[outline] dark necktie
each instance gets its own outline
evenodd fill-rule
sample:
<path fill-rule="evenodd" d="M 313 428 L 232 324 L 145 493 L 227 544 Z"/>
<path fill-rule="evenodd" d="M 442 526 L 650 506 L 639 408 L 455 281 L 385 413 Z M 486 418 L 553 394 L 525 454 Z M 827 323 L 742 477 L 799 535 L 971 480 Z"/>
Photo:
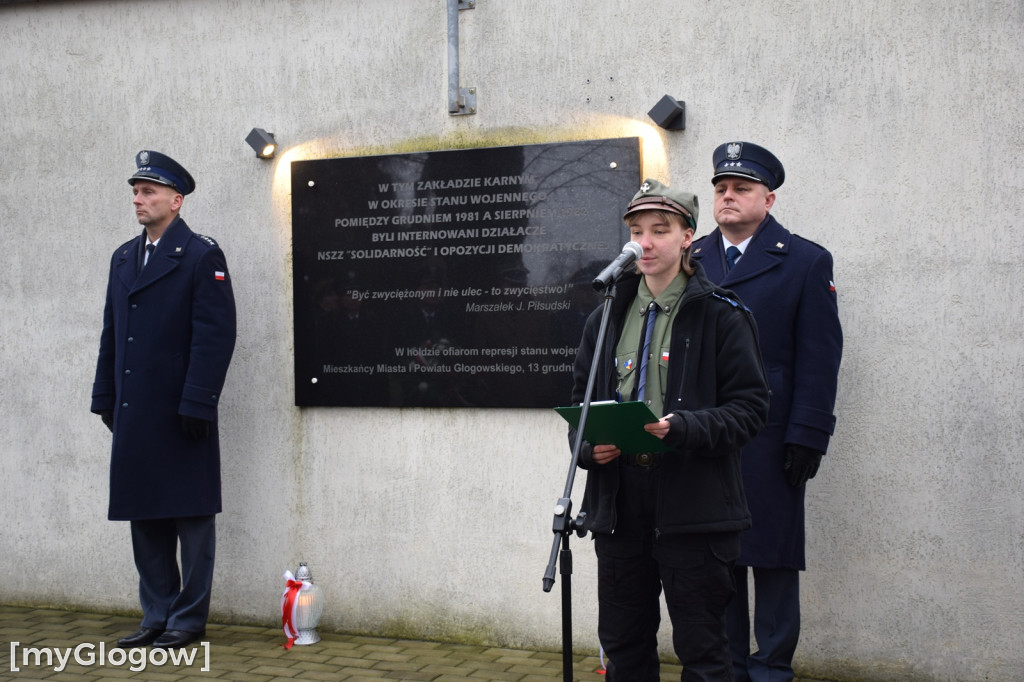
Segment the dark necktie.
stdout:
<path fill-rule="evenodd" d="M 143 262 L 143 267 L 145 267 L 148 263 L 149 258 L 151 257 L 155 249 L 155 245 L 151 243 L 147 243 L 146 248 L 146 256 Z"/>
<path fill-rule="evenodd" d="M 653 301 L 648 308 L 644 336 L 644 340 L 638 370 L 639 372 L 637 400 L 644 401 L 648 361 L 650 354 L 650 347 L 652 339 L 654 325 L 658 308 Z"/>
<path fill-rule="evenodd" d="M 731 271 L 741 254 L 740 250 L 735 246 L 729 246 L 726 251 L 727 270 Z"/>

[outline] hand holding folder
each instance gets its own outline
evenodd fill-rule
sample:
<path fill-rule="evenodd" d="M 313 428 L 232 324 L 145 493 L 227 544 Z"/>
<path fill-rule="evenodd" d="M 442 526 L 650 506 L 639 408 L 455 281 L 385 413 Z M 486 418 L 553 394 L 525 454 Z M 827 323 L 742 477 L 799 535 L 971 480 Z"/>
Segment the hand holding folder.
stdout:
<path fill-rule="evenodd" d="M 659 438 L 644 430 L 644 425 L 660 421 L 645 403 L 638 401 L 620 403 L 612 401 L 591 402 L 584 434 L 585 440 L 592 444 L 614 444 L 625 454 L 665 452 L 671 449 Z M 553 408 L 571 425 L 578 428 L 582 406 Z"/>

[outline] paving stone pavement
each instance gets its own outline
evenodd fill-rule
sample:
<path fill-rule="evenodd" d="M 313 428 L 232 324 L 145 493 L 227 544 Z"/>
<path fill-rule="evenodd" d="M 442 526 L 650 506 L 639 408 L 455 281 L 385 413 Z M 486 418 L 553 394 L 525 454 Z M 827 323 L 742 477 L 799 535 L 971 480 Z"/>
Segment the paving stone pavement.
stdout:
<path fill-rule="evenodd" d="M 436 682 L 463 680 L 487 680 L 528 682 L 563 679 L 562 653 L 556 652 L 371 637 L 321 632 L 321 643 L 284 650 L 282 630 L 257 626 L 209 624 L 203 641 L 177 652 L 192 655 L 191 660 L 165 661 L 159 651 L 148 648 L 127 651 L 116 648 L 116 639 L 137 629 L 139 617 L 77 611 L 0 605 L 0 680 L 145 680 L 155 682 L 173 682 L 193 680 L 236 680 L 248 682 L 283 682 L 293 680 L 330 680 L 354 682 L 389 680 L 430 680 Z M 601 667 L 597 651 L 592 655 L 577 655 L 574 659 L 574 679 L 583 682 L 599 682 L 605 678 L 594 671 Z M 680 666 L 663 664 L 661 680 L 679 680 Z"/>

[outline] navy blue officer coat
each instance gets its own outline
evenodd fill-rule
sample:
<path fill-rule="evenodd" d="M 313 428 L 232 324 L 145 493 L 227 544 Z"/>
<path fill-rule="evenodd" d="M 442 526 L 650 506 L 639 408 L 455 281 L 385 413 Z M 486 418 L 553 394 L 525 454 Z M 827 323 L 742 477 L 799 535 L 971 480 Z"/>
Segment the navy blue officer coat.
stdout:
<path fill-rule="evenodd" d="M 97 413 L 109 410 L 114 414 L 108 517 L 112 520 L 154 519 L 215 514 L 221 511 L 220 465 L 217 408 L 235 342 L 236 326 L 234 298 L 224 253 L 212 239 L 193 233 L 179 216 L 168 226 L 144 269 L 140 269 L 145 233 L 119 247 L 112 255 L 91 410 Z M 181 431 L 180 414 L 210 421 L 210 435 L 199 440 L 189 440 Z"/>
<path fill-rule="evenodd" d="M 834 408 L 843 339 L 838 313 L 831 254 L 825 248 L 789 232 L 769 214 L 758 228 L 743 255 L 731 272 L 727 272 L 720 228 L 694 243 L 691 257 L 701 262 L 710 281 L 734 291 L 755 315 L 771 396 L 769 415 L 763 430 L 743 448 L 741 457 L 744 485 L 754 526 L 742 534 L 740 566 L 805 569 L 804 487 L 790 487 L 783 469 L 786 444 L 799 444 L 825 453 L 835 426 Z"/>

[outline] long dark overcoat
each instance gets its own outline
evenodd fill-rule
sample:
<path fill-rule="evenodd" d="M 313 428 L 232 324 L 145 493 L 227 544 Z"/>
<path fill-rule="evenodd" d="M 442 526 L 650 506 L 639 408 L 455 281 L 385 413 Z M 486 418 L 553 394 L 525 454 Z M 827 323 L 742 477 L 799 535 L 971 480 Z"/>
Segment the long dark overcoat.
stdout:
<path fill-rule="evenodd" d="M 108 517 L 112 520 L 153 519 L 215 514 L 221 511 L 220 463 L 217 406 L 235 344 L 236 324 L 233 292 L 224 254 L 212 239 L 193 233 L 182 219 L 176 218 L 163 234 L 147 266 L 140 268 L 144 234 L 122 245 L 112 255 L 91 410 L 96 413 L 113 410 L 114 418 Z M 187 438 L 180 427 L 181 414 L 210 421 L 210 436 L 194 441 Z"/>
<path fill-rule="evenodd" d="M 755 315 L 772 398 L 766 425 L 742 450 L 743 479 L 754 526 L 742 534 L 742 554 L 737 564 L 756 567 L 805 569 L 804 486 L 796 489 L 788 484 L 783 466 L 786 444 L 800 444 L 825 453 L 835 426 L 834 408 L 843 339 L 838 313 L 831 254 L 825 248 L 789 232 L 770 215 L 761 224 L 733 271 L 727 273 L 719 228 L 694 243 L 692 257 L 702 263 L 709 280 L 735 292 Z"/>

